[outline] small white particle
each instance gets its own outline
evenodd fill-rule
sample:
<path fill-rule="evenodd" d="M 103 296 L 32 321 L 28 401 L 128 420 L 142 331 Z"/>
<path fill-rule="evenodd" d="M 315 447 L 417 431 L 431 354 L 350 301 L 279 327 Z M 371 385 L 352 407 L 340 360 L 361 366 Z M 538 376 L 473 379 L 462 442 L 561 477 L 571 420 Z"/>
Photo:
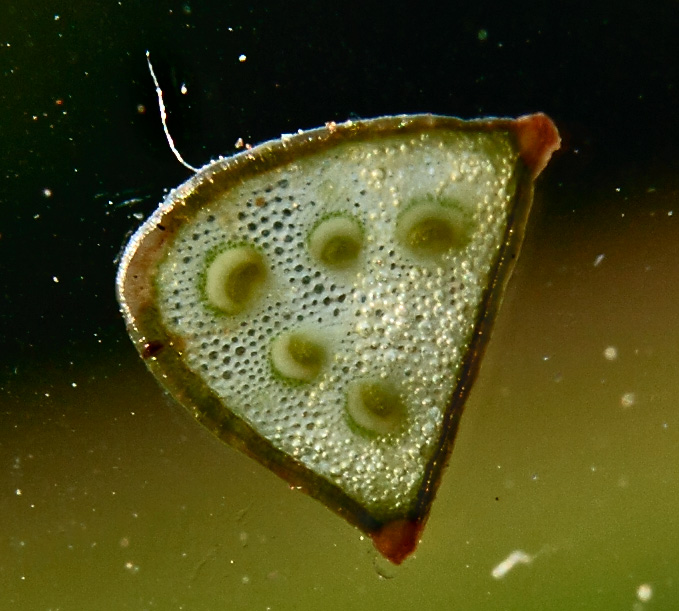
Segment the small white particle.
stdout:
<path fill-rule="evenodd" d="M 604 259 L 605 258 L 605 254 L 599 254 L 595 259 L 593 264 L 595 267 L 599 266 Z"/>
<path fill-rule="evenodd" d="M 249 576 L 245 575 L 246 576 L 243 576 L 241 580 L 244 585 L 245 585 L 249 584 L 250 580 Z"/>
<path fill-rule="evenodd" d="M 626 408 L 632 407 L 635 403 L 636 399 L 635 393 L 631 392 L 627 392 L 622 395 L 621 400 L 621 407 Z"/>
<path fill-rule="evenodd" d="M 47 198 L 51 197 L 53 193 L 51 189 L 49 188 L 44 188 L 42 191 L 43 196 Z"/>
<path fill-rule="evenodd" d="M 72 382 L 71 385 L 74 389 L 75 388 L 77 387 L 77 383 L 76 382 Z"/>
<path fill-rule="evenodd" d="M 612 346 L 607 346 L 609 347 L 606 347 L 603 354 L 604 354 L 605 359 L 611 361 L 616 360 L 618 356 L 618 352 L 616 347 Z"/>
<path fill-rule="evenodd" d="M 240 60 L 238 61 L 242 63 L 245 62 L 247 58 L 245 54 L 241 54 L 238 59 Z"/>
<path fill-rule="evenodd" d="M 59 280 L 57 276 L 53 276 L 52 279 L 54 283 L 59 283 Z"/>
<path fill-rule="evenodd" d="M 22 490 L 18 488 L 15 490 L 15 494 L 18 496 L 21 496 L 22 494 Z"/>
<path fill-rule="evenodd" d="M 56 14 L 54 16 L 54 21 L 58 21 L 60 19 L 60 15 Z"/>
<path fill-rule="evenodd" d="M 671 210 L 669 211 L 668 211 L 667 215 L 671 217 L 672 215 L 673 217 L 673 211 Z"/>
<path fill-rule="evenodd" d="M 186 84 L 184 83 L 182 83 L 180 88 L 180 92 L 184 95 L 186 94 L 188 90 Z"/>
<path fill-rule="evenodd" d="M 641 602 L 645 602 L 649 601 L 652 597 L 653 593 L 652 586 L 645 583 L 640 585 L 637 589 L 637 597 Z"/>

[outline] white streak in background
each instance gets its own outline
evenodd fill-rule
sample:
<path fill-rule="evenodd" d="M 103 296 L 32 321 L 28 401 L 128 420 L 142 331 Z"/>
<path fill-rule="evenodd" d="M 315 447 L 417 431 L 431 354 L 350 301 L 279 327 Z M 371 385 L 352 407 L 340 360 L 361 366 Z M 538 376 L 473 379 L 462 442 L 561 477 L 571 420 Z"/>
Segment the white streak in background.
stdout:
<path fill-rule="evenodd" d="M 593 264 L 595 267 L 599 266 L 604 259 L 605 258 L 605 254 L 599 254 L 595 259 Z"/>
<path fill-rule="evenodd" d="M 531 556 L 522 550 L 516 550 L 512 552 L 496 566 L 495 566 L 491 572 L 493 578 L 498 579 L 502 578 L 518 564 L 531 564 L 535 556 Z"/>
<path fill-rule="evenodd" d="M 183 165 L 194 172 L 199 170 L 187 163 L 182 157 L 176 148 L 167 126 L 167 114 L 163 99 L 163 93 L 152 66 L 150 59 L 150 53 L 147 49 L 146 54 L 147 62 L 156 90 L 163 129 L 170 147 L 177 160 Z"/>

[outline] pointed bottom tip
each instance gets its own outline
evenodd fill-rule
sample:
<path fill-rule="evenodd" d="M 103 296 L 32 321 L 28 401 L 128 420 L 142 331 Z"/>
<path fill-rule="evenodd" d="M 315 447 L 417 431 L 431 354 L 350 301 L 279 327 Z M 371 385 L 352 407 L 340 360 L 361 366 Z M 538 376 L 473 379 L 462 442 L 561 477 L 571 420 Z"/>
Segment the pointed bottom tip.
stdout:
<path fill-rule="evenodd" d="M 372 535 L 374 545 L 379 552 L 388 560 L 394 564 L 399 565 L 409 556 L 414 552 L 419 542 L 419 536 L 423 527 L 423 522 L 404 519 L 400 519 L 387 523 L 377 532 Z"/>

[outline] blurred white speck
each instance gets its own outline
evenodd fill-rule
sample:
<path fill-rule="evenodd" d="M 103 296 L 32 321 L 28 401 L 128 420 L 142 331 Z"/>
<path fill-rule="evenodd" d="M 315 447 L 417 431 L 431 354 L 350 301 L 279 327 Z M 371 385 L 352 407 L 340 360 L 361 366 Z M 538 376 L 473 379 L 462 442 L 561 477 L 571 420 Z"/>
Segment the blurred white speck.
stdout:
<path fill-rule="evenodd" d="M 604 354 L 605 359 L 611 361 L 616 360 L 618 356 L 618 352 L 616 347 L 612 346 L 607 346 L 609 347 L 606 347 L 603 354 Z"/>
<path fill-rule="evenodd" d="M 56 14 L 54 16 L 54 21 L 58 21 L 60 19 L 60 15 Z"/>
<path fill-rule="evenodd" d="M 15 490 L 15 494 L 18 496 L 21 496 L 22 494 L 22 490 L 18 488 Z"/>
<path fill-rule="evenodd" d="M 241 54 L 238 59 L 240 60 L 238 61 L 242 63 L 245 62 L 247 58 L 245 54 Z"/>
<path fill-rule="evenodd" d="M 670 210 L 667 215 L 671 217 L 672 215 L 673 217 L 673 212 L 674 211 Z"/>
<path fill-rule="evenodd" d="M 182 83 L 180 88 L 180 92 L 184 95 L 186 94 L 188 90 L 186 84 L 184 83 Z"/>
<path fill-rule="evenodd" d="M 43 196 L 47 198 L 51 197 L 53 193 L 51 189 L 49 188 L 44 188 L 42 191 Z"/>
<path fill-rule="evenodd" d="M 125 563 L 125 568 L 131 573 L 135 574 L 139 572 L 139 566 L 130 561 L 129 561 Z"/>
<path fill-rule="evenodd" d="M 538 481 L 539 479 L 539 477 L 538 473 L 533 473 L 531 477 L 532 481 Z"/>
<path fill-rule="evenodd" d="M 59 283 L 59 280 L 57 276 L 53 276 L 52 279 L 54 283 Z"/>
<path fill-rule="evenodd" d="M 652 597 L 653 591 L 651 585 L 645 583 L 640 585 L 637 589 L 637 597 L 641 602 L 645 602 L 649 601 Z"/>
<path fill-rule="evenodd" d="M 622 395 L 621 400 L 621 407 L 626 408 L 632 407 L 635 403 L 636 399 L 635 393 L 631 392 L 627 392 Z"/>
<path fill-rule="evenodd" d="M 533 561 L 533 557 L 522 550 L 516 550 L 512 552 L 496 566 L 493 569 L 491 573 L 494 579 L 501 579 L 518 564 L 529 564 Z"/>
<path fill-rule="evenodd" d="M 596 257 L 593 264 L 595 267 L 599 266 L 602 261 L 604 260 L 605 256 L 605 254 L 600 254 L 596 256 Z"/>
<path fill-rule="evenodd" d="M 242 577 L 241 582 L 245 585 L 249 584 L 250 580 L 249 576 L 246 575 Z"/>
<path fill-rule="evenodd" d="M 74 389 L 75 388 L 77 387 L 77 383 L 76 382 L 72 382 L 71 385 Z"/>

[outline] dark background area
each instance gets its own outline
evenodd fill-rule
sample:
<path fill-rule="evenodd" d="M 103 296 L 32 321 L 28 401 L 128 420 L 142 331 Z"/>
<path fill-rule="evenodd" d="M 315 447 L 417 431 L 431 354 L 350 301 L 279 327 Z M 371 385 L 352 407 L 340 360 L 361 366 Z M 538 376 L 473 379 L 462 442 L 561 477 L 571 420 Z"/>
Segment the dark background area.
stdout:
<path fill-rule="evenodd" d="M 122 326 L 114 296 L 114 261 L 127 236 L 158 203 L 166 191 L 190 175 L 172 156 L 161 129 L 155 91 L 146 66 L 145 51 L 149 49 L 165 94 L 170 130 L 184 158 L 197 167 L 221 154 L 230 155 L 238 138 L 254 144 L 295 130 L 353 118 L 402 113 L 431 112 L 470 118 L 485 115 L 515 115 L 544 110 L 558 123 L 565 143 L 551 170 L 559 175 L 559 186 L 577 190 L 581 184 L 609 186 L 612 180 L 633 179 L 655 162 L 678 168 L 679 152 L 679 8 L 676 2 L 571 4 L 565 3 L 366 3 L 360 8 L 338 3 L 255 3 L 103 1 L 33 2 L 2 0 L 0 7 L 0 171 L 0 341 L 3 378 L 24 366 L 81 351 L 115 350 Z M 561 212 L 558 194 L 551 194 L 550 215 Z"/>

